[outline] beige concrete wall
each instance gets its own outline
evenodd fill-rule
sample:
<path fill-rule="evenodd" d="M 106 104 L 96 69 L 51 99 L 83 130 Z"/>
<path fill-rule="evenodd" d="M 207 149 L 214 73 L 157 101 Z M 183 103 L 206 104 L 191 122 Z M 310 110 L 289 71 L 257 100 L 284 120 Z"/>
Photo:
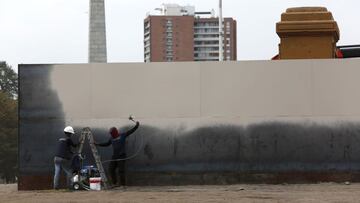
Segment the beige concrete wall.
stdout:
<path fill-rule="evenodd" d="M 223 63 L 213 62 L 196 63 L 192 62 L 180 63 L 152 63 L 69 65 L 55 65 L 51 75 L 52 88 L 57 92 L 67 119 L 87 118 L 96 119 L 126 118 L 130 113 L 142 118 L 155 118 L 159 117 L 174 118 L 240 117 L 245 120 L 250 118 L 303 117 L 336 117 L 343 116 L 360 117 L 360 92 L 356 90 L 360 85 L 358 77 L 360 73 L 360 60 L 356 59 L 348 60 L 333 60 L 262 61 L 228 62 Z"/>

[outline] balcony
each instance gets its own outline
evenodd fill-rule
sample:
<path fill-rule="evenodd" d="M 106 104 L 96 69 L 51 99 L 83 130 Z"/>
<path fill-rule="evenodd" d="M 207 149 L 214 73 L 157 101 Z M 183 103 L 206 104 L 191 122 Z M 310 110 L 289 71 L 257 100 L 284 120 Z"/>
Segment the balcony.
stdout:
<path fill-rule="evenodd" d="M 207 50 L 195 51 L 194 49 L 194 54 L 199 53 L 214 53 L 218 54 L 219 52 L 219 50 Z"/>
<path fill-rule="evenodd" d="M 204 56 L 200 57 L 194 57 L 194 60 L 199 61 L 208 61 L 213 60 L 216 61 L 214 60 L 218 61 L 219 59 L 218 55 L 217 57 L 209 56 L 202 57 Z"/>
<path fill-rule="evenodd" d="M 219 33 L 217 32 L 195 32 L 194 34 L 194 38 L 196 35 L 202 35 L 206 36 L 217 35 L 218 37 Z"/>
<path fill-rule="evenodd" d="M 144 46 L 144 48 L 150 47 L 150 43 L 145 43 Z"/>
<path fill-rule="evenodd" d="M 144 28 L 147 29 L 145 28 L 150 28 L 150 22 L 148 21 L 146 22 L 145 23 Z"/>
<path fill-rule="evenodd" d="M 203 37 L 199 38 L 194 38 L 194 41 L 219 41 L 219 37 L 210 37 L 212 38 L 208 37 Z"/>
<path fill-rule="evenodd" d="M 194 44 L 194 47 L 219 47 L 219 46 L 218 42 L 217 44 Z"/>
<path fill-rule="evenodd" d="M 150 35 L 144 38 L 144 42 L 146 42 L 150 40 Z"/>

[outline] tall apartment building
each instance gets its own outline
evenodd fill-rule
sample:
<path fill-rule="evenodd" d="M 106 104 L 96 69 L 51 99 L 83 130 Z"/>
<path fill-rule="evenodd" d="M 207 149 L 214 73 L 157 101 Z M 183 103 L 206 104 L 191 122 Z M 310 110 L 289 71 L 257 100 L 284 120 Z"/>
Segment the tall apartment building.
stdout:
<path fill-rule="evenodd" d="M 159 15 L 149 15 L 144 21 L 144 62 L 150 62 L 173 61 L 219 61 L 219 19 L 214 16 L 214 12 L 195 12 L 194 6 L 187 6 L 183 7 L 175 4 L 164 4 L 162 9 L 158 9 L 162 13 Z M 224 18 L 223 22 L 223 60 L 237 60 L 236 45 L 236 21 L 231 18 Z M 202 17 L 206 15 L 210 15 L 210 17 Z"/>

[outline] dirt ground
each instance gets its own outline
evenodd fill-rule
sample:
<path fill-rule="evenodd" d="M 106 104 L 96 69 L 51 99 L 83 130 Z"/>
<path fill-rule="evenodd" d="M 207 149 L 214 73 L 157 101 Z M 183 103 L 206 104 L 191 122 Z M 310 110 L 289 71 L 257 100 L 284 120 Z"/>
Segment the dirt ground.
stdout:
<path fill-rule="evenodd" d="M 148 203 L 155 202 L 245 202 L 342 202 L 360 202 L 360 183 L 345 185 L 347 184 L 325 183 L 323 184 L 259 185 L 260 184 L 249 185 L 237 185 L 215 186 L 178 186 L 156 187 L 128 187 L 125 189 L 116 189 L 109 191 L 93 191 L 71 192 L 63 190 L 59 191 L 48 190 L 44 191 L 17 191 L 17 185 L 0 185 L 0 202 L 25 202 L 29 203 L 36 202 L 126 202 L 144 202 Z"/>

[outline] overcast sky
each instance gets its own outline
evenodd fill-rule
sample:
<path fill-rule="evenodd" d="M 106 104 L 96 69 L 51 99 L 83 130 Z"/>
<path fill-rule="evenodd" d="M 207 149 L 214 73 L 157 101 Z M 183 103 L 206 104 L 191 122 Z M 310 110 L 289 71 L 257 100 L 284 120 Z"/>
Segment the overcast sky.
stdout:
<path fill-rule="evenodd" d="M 88 20 L 89 0 L 0 0 L 0 61 L 6 60 L 16 70 L 17 64 L 42 63 L 87 63 L 88 31 Z M 337 45 L 360 44 L 360 26 L 359 22 L 360 16 L 360 0 L 242 0 L 223 0 L 223 17 L 234 17 L 237 21 L 238 60 L 256 60 L 268 59 L 277 54 L 279 39 L 275 31 L 275 25 L 280 19 L 280 14 L 290 7 L 309 6 L 325 6 L 331 11 L 340 28 L 340 41 Z M 155 13 L 154 8 L 160 7 L 162 3 L 176 3 L 182 5 L 194 5 L 197 11 L 209 11 L 214 8 L 217 14 L 218 0 L 105 0 L 106 7 L 108 62 L 143 62 L 143 21 L 148 11 Z"/>

